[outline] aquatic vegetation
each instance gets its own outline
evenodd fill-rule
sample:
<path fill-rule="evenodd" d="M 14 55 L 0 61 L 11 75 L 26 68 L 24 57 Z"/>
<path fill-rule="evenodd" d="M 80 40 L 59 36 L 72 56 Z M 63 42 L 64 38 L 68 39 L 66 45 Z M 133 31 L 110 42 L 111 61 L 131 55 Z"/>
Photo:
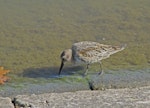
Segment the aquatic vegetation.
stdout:
<path fill-rule="evenodd" d="M 2 68 L 0 65 L 0 84 L 4 84 L 4 82 L 5 82 L 10 78 L 6 76 L 5 75 L 11 70 L 5 70 L 3 66 Z"/>

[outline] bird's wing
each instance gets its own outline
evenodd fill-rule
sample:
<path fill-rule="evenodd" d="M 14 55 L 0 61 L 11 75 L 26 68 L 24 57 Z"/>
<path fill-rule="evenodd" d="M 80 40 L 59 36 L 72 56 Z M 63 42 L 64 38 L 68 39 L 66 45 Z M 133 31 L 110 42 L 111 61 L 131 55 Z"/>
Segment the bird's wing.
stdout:
<path fill-rule="evenodd" d="M 91 63 L 96 62 L 102 61 L 101 60 L 109 57 L 110 55 L 122 50 L 123 48 L 119 46 L 116 46 L 106 45 L 95 42 L 83 41 L 85 42 L 81 42 L 73 44 L 72 48 L 74 56 L 85 62 Z"/>
<path fill-rule="evenodd" d="M 73 44 L 72 48 L 74 57 L 75 59 L 77 58 L 84 62 L 89 63 L 97 62 L 101 60 L 102 60 L 102 59 L 105 55 L 106 51 L 105 48 L 101 47 L 104 45 L 96 42 L 83 41 L 85 42 L 81 42 Z"/>

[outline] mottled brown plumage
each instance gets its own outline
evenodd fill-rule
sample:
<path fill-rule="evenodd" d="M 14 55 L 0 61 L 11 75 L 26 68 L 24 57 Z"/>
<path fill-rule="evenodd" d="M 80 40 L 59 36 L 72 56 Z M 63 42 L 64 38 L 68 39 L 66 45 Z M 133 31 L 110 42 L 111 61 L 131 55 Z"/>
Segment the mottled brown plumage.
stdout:
<path fill-rule="evenodd" d="M 70 61 L 74 63 L 83 63 L 87 64 L 87 68 L 85 73 L 85 75 L 88 70 L 88 66 L 93 63 L 101 63 L 101 60 L 104 59 L 108 58 L 111 55 L 120 51 L 124 49 L 126 45 L 122 46 L 118 46 L 106 45 L 95 42 L 88 41 L 85 41 L 81 42 L 75 43 L 71 46 L 73 47 L 70 49 L 65 50 L 61 53 L 61 57 L 62 61 L 61 66 L 59 71 L 59 75 L 60 74 L 63 67 L 65 61 Z M 99 75 L 101 73 L 100 71 Z"/>

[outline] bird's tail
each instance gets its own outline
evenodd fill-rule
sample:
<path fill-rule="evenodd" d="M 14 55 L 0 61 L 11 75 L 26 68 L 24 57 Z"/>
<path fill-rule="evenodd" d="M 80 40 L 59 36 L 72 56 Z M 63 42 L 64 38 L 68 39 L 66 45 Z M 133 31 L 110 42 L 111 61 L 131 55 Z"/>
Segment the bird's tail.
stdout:
<path fill-rule="evenodd" d="M 121 51 L 124 50 L 127 45 L 125 44 L 118 46 L 112 46 L 110 51 L 109 52 L 110 56 L 111 55 L 113 54 Z"/>
<path fill-rule="evenodd" d="M 120 50 L 122 50 L 126 48 L 127 44 L 123 44 L 120 46 Z"/>

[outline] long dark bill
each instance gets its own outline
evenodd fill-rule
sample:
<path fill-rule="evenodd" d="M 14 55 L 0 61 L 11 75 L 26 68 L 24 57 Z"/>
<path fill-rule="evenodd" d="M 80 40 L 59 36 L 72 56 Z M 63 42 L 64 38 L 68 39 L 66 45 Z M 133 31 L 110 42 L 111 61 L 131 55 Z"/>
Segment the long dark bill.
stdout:
<path fill-rule="evenodd" d="M 61 72 L 64 65 L 64 63 L 62 59 L 61 65 L 59 71 L 59 76 Z"/>

